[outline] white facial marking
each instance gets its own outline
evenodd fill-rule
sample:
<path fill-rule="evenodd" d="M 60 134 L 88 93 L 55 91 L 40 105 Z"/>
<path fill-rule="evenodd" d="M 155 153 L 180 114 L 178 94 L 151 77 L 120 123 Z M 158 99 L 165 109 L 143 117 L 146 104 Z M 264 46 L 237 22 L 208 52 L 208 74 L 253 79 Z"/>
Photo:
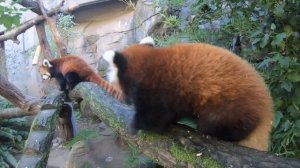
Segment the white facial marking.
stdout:
<path fill-rule="evenodd" d="M 154 39 L 152 37 L 148 36 L 144 38 L 140 41 L 140 44 L 149 44 L 154 46 L 155 44 Z"/>
<path fill-rule="evenodd" d="M 106 51 L 103 55 L 103 59 L 107 61 L 109 65 L 108 69 L 107 70 L 107 78 L 110 84 L 111 83 L 118 83 L 119 81 L 117 74 L 118 73 L 118 69 L 114 63 L 113 61 L 115 56 L 115 51 L 109 50 L 110 51 Z"/>
<path fill-rule="evenodd" d="M 50 78 L 50 76 L 46 74 L 45 74 L 43 75 L 42 76 L 43 80 L 51 79 Z"/>

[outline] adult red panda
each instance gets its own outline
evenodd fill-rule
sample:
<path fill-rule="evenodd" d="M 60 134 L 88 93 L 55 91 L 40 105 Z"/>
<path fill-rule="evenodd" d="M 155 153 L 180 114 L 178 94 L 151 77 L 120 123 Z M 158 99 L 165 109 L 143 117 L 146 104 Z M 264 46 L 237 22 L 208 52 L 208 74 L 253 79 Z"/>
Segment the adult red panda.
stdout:
<path fill-rule="evenodd" d="M 109 93 L 114 97 L 119 100 L 123 98 L 122 93 L 122 91 L 115 88 L 95 73 L 94 71 L 84 60 L 77 56 L 65 56 L 65 57 L 54 59 L 50 61 L 46 59 L 43 62 L 42 66 L 40 66 L 39 71 L 39 72 L 44 80 L 54 77 L 58 82 L 62 91 L 72 90 L 78 83 L 86 81 L 87 82 L 93 82 L 97 84 Z"/>
<path fill-rule="evenodd" d="M 198 122 L 198 128 L 201 133 L 213 136 L 222 140 L 234 142 L 244 146 L 264 151 L 267 151 L 273 117 L 272 102 L 269 92 L 263 80 L 253 67 L 245 61 L 231 52 L 225 49 L 207 44 L 179 44 L 164 48 L 155 48 L 153 39 L 148 37 L 140 42 L 141 44 L 132 45 L 120 52 L 108 51 L 103 54 L 104 59 L 109 62 L 110 68 L 108 73 L 110 82 L 115 83 L 119 83 L 123 91 L 128 98 L 132 100 L 136 111 L 133 121 L 133 128 L 137 130 L 141 129 L 143 130 L 164 131 L 173 123 L 183 117 L 187 117 L 196 118 Z"/>

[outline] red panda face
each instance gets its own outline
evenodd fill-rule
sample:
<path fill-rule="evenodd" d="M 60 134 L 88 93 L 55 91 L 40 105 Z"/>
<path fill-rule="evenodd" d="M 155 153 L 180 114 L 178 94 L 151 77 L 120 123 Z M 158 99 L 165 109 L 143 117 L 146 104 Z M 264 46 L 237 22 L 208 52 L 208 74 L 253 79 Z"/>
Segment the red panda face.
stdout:
<path fill-rule="evenodd" d="M 51 78 L 51 75 L 49 71 L 49 68 L 52 67 L 52 66 L 49 61 L 45 59 L 43 62 L 43 63 L 39 68 L 39 73 L 40 73 L 43 80 L 47 80 Z"/>

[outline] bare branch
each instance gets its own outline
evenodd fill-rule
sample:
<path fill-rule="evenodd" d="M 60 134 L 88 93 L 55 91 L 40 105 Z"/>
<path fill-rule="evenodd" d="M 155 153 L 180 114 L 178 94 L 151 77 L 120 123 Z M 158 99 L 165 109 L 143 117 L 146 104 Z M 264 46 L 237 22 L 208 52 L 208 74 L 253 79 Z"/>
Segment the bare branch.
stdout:
<path fill-rule="evenodd" d="M 139 28 L 147 21 L 153 17 L 161 13 L 156 13 L 152 15 L 145 19 L 137 25 L 137 26 L 130 29 L 121 31 L 113 32 L 108 33 L 100 36 L 98 37 L 104 37 L 108 35 L 121 33 L 125 33 L 135 30 Z"/>
<path fill-rule="evenodd" d="M 46 9 L 45 9 L 42 1 L 40 0 L 38 0 L 38 2 L 41 12 L 42 10 L 43 15 L 45 18 L 49 26 L 54 38 L 54 40 L 60 52 L 61 57 L 62 56 L 67 55 L 67 51 L 65 46 L 59 33 L 56 26 L 56 17 L 54 14 L 52 17 L 48 17 Z M 63 3 L 65 1 L 62 1 L 62 5 Z"/>
<path fill-rule="evenodd" d="M 34 112 L 38 112 L 37 111 L 30 113 L 28 111 L 17 108 L 8 108 L 6 109 L 0 110 L 0 119 L 7 119 L 11 118 L 22 117 L 31 115 L 35 115 L 38 114 Z"/>
<path fill-rule="evenodd" d="M 38 4 L 37 2 L 30 0 L 20 0 L 22 1 L 18 0 L 12 0 L 17 3 L 18 3 L 26 8 L 28 8 L 35 13 L 39 15 L 40 15 L 42 14 Z"/>
<path fill-rule="evenodd" d="M 43 53 L 45 58 L 49 60 L 51 60 L 53 58 L 51 52 L 49 43 L 46 36 L 45 27 L 44 22 L 41 23 L 37 25 L 36 24 L 36 29 L 39 41 L 40 47 L 41 45 L 42 51 Z"/>

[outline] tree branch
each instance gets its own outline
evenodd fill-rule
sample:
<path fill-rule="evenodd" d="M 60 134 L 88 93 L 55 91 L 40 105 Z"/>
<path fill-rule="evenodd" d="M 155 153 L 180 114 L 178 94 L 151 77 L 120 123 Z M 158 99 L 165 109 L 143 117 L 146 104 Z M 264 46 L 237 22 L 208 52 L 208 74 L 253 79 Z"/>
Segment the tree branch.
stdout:
<path fill-rule="evenodd" d="M 53 35 L 55 43 L 58 48 L 60 52 L 60 55 L 63 56 L 67 55 L 67 52 L 66 47 L 63 42 L 59 32 L 58 31 L 56 25 L 56 16 L 54 15 L 50 17 L 48 17 L 46 10 L 44 7 L 43 2 L 40 0 L 38 0 L 38 2 L 40 9 L 48 24 Z M 64 1 L 62 1 L 61 5 L 62 5 Z"/>
<path fill-rule="evenodd" d="M 210 138 L 208 139 L 182 127 L 173 127 L 169 132 L 162 135 L 148 132 L 140 132 L 137 136 L 133 136 L 128 133 L 128 126 L 134 114 L 134 109 L 130 106 L 125 105 L 114 99 L 104 91 L 102 89 L 91 83 L 82 82 L 76 86 L 69 96 L 73 99 L 77 100 L 81 100 L 81 106 L 90 109 L 106 124 L 112 128 L 123 139 L 128 143 L 136 145 L 144 154 L 165 167 L 220 167 L 220 165 L 226 167 L 279 167 L 292 168 L 299 167 L 300 161 L 298 160 L 280 157 L 267 153 L 239 146 L 233 144 L 214 140 Z"/>
<path fill-rule="evenodd" d="M 19 41 L 17 40 L 17 36 L 22 33 L 23 33 L 28 29 L 33 26 L 38 24 L 45 19 L 44 16 L 38 16 L 34 18 L 24 22 L 18 27 L 13 29 L 6 32 L 0 32 L 0 43 L 5 41 L 8 40 L 12 40 L 16 43 L 19 44 Z M 66 8 L 54 8 L 48 11 L 47 15 L 50 16 L 54 15 L 54 14 L 62 12 L 63 13 L 67 13 L 71 12 L 75 10 L 80 6 L 78 5 L 73 5 L 73 6 Z M 30 4 L 30 1 L 28 1 L 28 4 Z M 29 5 L 25 7 L 31 7 Z M 33 3 L 34 4 L 36 3 L 37 2 Z M 25 1 L 20 1 L 23 2 Z M 25 2 L 27 2 L 26 0 Z M 4 35 L 1 35 L 2 34 Z"/>
<path fill-rule="evenodd" d="M 38 4 L 37 2 L 30 0 L 20 0 L 22 1 L 18 0 L 12 0 L 17 3 L 18 3 L 24 7 L 29 9 L 35 13 L 39 15 L 40 15 L 42 14 Z"/>
<path fill-rule="evenodd" d="M 46 35 L 44 22 L 41 23 L 36 25 L 36 29 L 39 41 L 40 47 L 41 45 L 42 51 L 43 53 L 45 58 L 49 60 L 51 60 L 53 57 L 51 53 L 50 46 L 47 39 Z"/>
<path fill-rule="evenodd" d="M 26 30 L 35 25 L 40 23 L 40 22 L 44 20 L 44 17 L 42 16 L 38 16 L 34 18 L 25 22 L 18 27 L 9 31 L 4 33 L 4 34 L 0 36 L 0 43 L 10 39 L 14 41 L 14 42 L 18 44 L 20 43 L 18 39 L 17 38 L 18 35 L 25 32 Z"/>
<path fill-rule="evenodd" d="M 27 111 L 28 115 L 32 115 L 37 113 L 40 109 L 41 108 L 39 100 L 31 98 L 22 94 L 20 90 L 8 81 L 0 74 L 0 95 L 2 96 L 12 103 L 17 107 L 19 107 L 23 111 Z"/>
<path fill-rule="evenodd" d="M 35 115 L 38 113 L 33 113 L 31 112 L 30 114 L 27 110 L 23 110 L 19 108 L 6 108 L 8 109 L 4 109 L 0 110 L 0 119 L 7 119 L 11 118 L 22 117 L 31 115 Z M 35 111 L 34 112 L 38 112 L 36 111 Z"/>

